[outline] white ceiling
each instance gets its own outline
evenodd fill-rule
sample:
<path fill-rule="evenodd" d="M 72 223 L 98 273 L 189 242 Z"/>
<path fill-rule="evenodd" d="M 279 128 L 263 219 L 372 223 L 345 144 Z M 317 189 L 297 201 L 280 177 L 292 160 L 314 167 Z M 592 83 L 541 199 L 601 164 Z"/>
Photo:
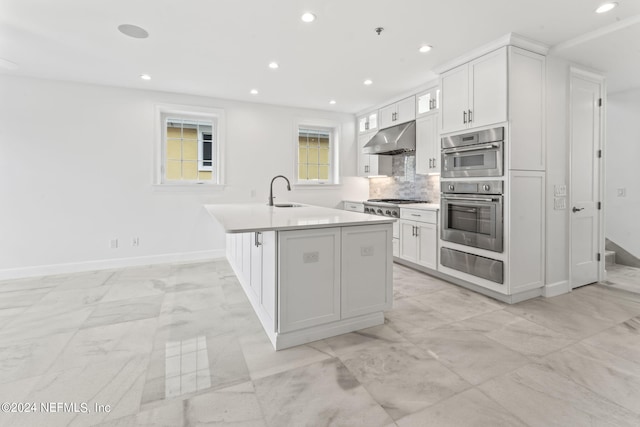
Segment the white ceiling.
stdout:
<path fill-rule="evenodd" d="M 419 86 L 434 78 L 433 68 L 511 31 L 552 46 L 560 45 L 556 53 L 607 73 L 610 92 L 640 86 L 640 0 L 619 0 L 620 6 L 607 14 L 598 15 L 593 12 L 602 0 L 401 0 L 395 2 L 384 0 L 0 0 L 0 73 L 185 93 L 256 102 L 350 112 L 356 112 Z M 125 37 L 117 29 L 119 24 L 136 24 L 150 33 L 148 40 Z M 300 16 L 306 10 L 318 15 L 315 23 L 301 23 Z M 417 53 L 423 43 L 435 47 L 427 54 Z M 266 66 L 273 59 L 281 65 L 277 71 Z M 142 81 L 138 76 L 144 73 L 152 75 L 152 81 Z M 380 37 L 373 31 L 378 25 L 386 28 Z M 248 93 L 253 87 L 261 91 L 256 97 Z M 366 87 L 361 82 L 372 78 L 373 85 Z M 329 99 L 336 99 L 337 105 L 329 105 Z"/>

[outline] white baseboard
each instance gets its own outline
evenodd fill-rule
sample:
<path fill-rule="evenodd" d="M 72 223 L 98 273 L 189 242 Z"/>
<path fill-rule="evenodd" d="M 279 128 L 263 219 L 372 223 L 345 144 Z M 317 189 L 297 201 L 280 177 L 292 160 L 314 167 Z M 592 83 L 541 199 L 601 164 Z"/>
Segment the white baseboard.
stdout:
<path fill-rule="evenodd" d="M 569 283 L 566 279 L 562 281 L 557 282 L 550 284 L 548 284 L 543 287 L 543 297 L 554 297 L 560 295 L 565 294 L 569 292 Z"/>
<path fill-rule="evenodd" d="M 198 261 L 225 257 L 225 249 L 219 249 L 217 250 L 177 253 L 136 257 L 89 261 L 74 263 L 43 265 L 20 268 L 0 270 L 0 280 L 7 280 L 50 275 L 119 268 L 166 263 Z"/>

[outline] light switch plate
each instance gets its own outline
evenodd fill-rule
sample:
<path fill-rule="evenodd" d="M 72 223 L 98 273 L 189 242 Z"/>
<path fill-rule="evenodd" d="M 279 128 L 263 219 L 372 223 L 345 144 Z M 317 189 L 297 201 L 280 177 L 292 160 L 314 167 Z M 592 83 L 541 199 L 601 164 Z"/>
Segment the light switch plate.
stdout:
<path fill-rule="evenodd" d="M 566 198 L 562 197 L 558 197 L 554 198 L 554 209 L 557 210 L 562 210 L 566 209 Z"/>
<path fill-rule="evenodd" d="M 561 197 L 566 196 L 566 185 L 554 185 L 554 196 L 557 197 Z"/>

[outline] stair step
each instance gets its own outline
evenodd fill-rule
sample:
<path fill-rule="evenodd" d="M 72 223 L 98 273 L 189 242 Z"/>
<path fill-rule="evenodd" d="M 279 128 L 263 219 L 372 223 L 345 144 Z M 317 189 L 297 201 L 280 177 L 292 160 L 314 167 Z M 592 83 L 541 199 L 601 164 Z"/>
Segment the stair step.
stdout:
<path fill-rule="evenodd" d="M 616 255 L 615 251 L 605 250 L 605 267 L 607 267 L 612 266 L 616 264 L 616 260 L 615 259 Z"/>

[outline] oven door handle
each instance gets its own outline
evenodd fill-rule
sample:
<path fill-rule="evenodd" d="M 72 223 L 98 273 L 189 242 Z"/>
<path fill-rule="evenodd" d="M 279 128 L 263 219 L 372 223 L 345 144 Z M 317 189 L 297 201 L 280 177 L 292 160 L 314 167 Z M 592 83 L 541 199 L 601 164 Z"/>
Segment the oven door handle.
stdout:
<path fill-rule="evenodd" d="M 489 149 L 493 148 L 497 148 L 500 147 L 496 144 L 483 144 L 481 145 L 474 146 L 472 147 L 458 148 L 442 149 L 443 153 L 450 154 L 452 153 L 463 152 L 477 151 Z"/>
<path fill-rule="evenodd" d="M 445 198 L 443 199 L 450 200 L 472 201 L 487 202 L 498 202 L 500 198 L 475 198 L 463 197 L 447 195 L 442 197 Z"/>

